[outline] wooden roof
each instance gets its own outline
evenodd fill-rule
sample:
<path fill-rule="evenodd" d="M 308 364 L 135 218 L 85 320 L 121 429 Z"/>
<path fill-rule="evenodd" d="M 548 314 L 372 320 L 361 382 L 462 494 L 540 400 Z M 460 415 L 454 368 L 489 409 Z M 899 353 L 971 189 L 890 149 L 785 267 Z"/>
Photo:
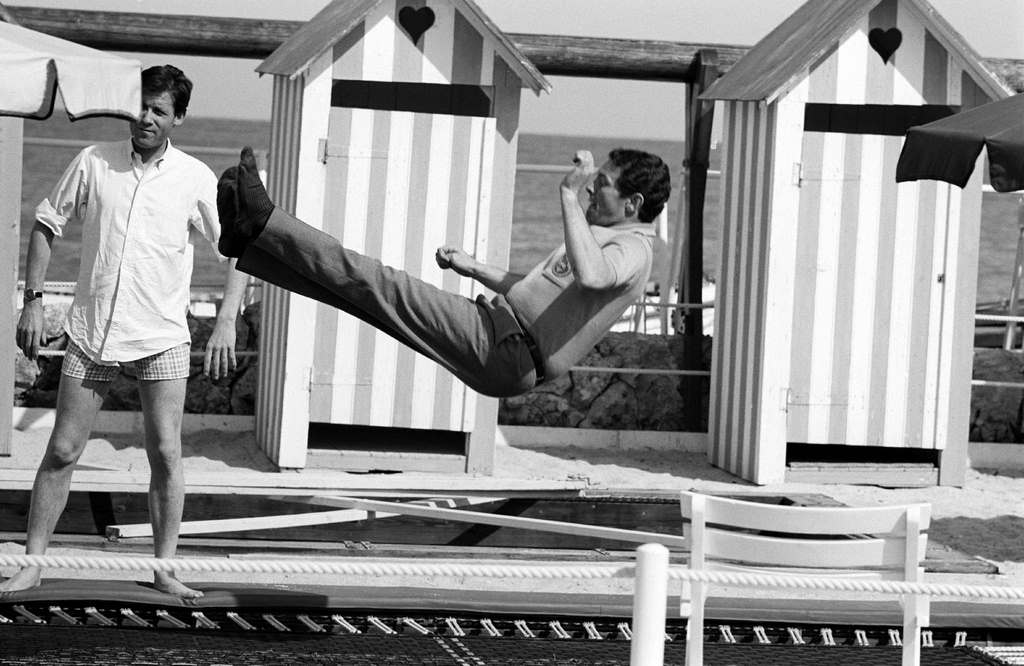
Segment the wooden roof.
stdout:
<path fill-rule="evenodd" d="M 257 67 L 259 74 L 271 74 L 295 78 L 307 69 L 316 58 L 332 47 L 361 22 L 382 0 L 333 0 L 315 16 L 301 27 Z M 496 51 L 519 77 L 525 87 L 531 88 L 535 93 L 550 92 L 551 86 L 547 80 L 518 48 L 472 0 L 448 0 L 476 30 L 494 40 Z"/>
<path fill-rule="evenodd" d="M 808 0 L 757 44 L 724 75 L 712 84 L 700 98 L 720 100 L 772 102 L 793 87 L 808 74 L 810 68 L 836 43 L 846 38 L 855 28 L 855 24 L 882 0 Z M 982 63 L 982 59 L 959 33 L 925 0 L 900 0 L 913 8 L 938 41 L 949 51 L 960 56 L 975 82 L 994 99 L 1006 98 L 1011 93 Z"/>

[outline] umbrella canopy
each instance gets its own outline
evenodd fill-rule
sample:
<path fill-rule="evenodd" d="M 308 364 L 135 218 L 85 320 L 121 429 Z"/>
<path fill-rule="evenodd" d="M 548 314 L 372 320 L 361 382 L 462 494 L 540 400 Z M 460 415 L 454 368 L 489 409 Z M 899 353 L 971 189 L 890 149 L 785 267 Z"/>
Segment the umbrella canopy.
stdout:
<path fill-rule="evenodd" d="M 130 119 L 136 117 L 141 106 L 140 73 L 141 67 L 138 61 L 122 58 L 19 26 L 0 22 L 0 115 L 45 119 L 51 115 L 58 87 L 68 116 L 73 120 L 93 116 L 116 116 Z"/>
<path fill-rule="evenodd" d="M 941 180 L 964 188 L 969 179 L 981 149 L 986 147 L 990 166 L 990 182 L 994 190 L 1004 192 L 1024 189 L 1024 93 L 986 104 L 909 130 L 897 165 L 896 178 L 898 182 L 925 179 Z"/>

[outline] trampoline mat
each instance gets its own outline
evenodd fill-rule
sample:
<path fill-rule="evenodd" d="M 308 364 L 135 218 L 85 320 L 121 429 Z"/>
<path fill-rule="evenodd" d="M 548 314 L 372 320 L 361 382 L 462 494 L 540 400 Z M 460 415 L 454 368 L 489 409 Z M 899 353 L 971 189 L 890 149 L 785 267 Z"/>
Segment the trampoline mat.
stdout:
<path fill-rule="evenodd" d="M 567 665 L 622 666 L 629 665 L 630 643 L 624 640 L 592 640 L 504 637 L 420 635 L 222 633 L 111 628 L 0 625 L 0 665 L 60 665 L 161 666 L 204 665 L 275 666 L 287 664 L 343 664 L 347 666 L 418 665 L 532 666 Z M 895 646 L 712 644 L 705 645 L 705 662 L 710 665 L 825 664 L 879 666 L 901 664 L 901 649 Z M 941 666 L 999 664 L 971 647 L 933 647 L 922 649 L 921 664 Z M 675 642 L 666 644 L 665 665 L 684 664 L 684 645 Z"/>

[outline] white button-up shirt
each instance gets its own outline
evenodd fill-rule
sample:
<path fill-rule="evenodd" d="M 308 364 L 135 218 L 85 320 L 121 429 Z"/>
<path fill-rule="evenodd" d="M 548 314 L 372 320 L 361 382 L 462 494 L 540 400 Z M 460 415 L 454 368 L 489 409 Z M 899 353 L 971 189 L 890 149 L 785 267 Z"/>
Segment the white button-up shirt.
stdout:
<path fill-rule="evenodd" d="M 185 314 L 189 305 L 194 243 L 203 239 L 215 247 L 220 233 L 216 204 L 216 177 L 206 164 L 168 144 L 165 153 L 146 168 L 127 140 L 89 146 L 72 161 L 47 199 L 36 207 L 36 219 L 60 237 L 69 221 L 83 224 L 80 268 L 74 300 L 68 311 L 65 326 L 70 338 L 95 362 L 106 364 L 136 360 L 191 341 Z"/>

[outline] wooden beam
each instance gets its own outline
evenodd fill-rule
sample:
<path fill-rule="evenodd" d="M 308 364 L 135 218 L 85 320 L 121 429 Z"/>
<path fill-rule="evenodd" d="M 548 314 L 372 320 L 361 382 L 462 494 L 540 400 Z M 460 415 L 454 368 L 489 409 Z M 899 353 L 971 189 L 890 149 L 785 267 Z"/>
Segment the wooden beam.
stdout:
<path fill-rule="evenodd" d="M 105 50 L 263 59 L 292 35 L 303 22 L 186 15 L 167 15 L 119 12 L 86 11 L 18 6 L 8 6 L 10 13 L 25 27 Z M 724 73 L 749 50 L 746 46 L 512 33 L 508 37 L 544 74 L 555 75 L 693 82 L 698 75 L 695 66 L 699 51 L 710 48 L 717 52 L 719 69 Z M 982 61 L 1016 92 L 1024 92 L 1024 60 L 989 58 Z"/>
<path fill-rule="evenodd" d="M 308 513 L 220 520 L 186 521 L 181 523 L 180 534 L 184 535 L 330 524 L 396 516 L 411 516 L 437 520 L 550 532 L 573 536 L 594 537 L 636 543 L 660 543 L 669 547 L 684 548 L 688 546 L 683 536 L 550 520 L 501 515 L 439 507 L 440 502 L 424 501 L 405 503 L 345 497 L 324 497 L 317 497 L 317 504 L 344 507 L 338 510 Z M 108 541 L 123 538 L 153 536 L 150 523 L 127 525 L 113 525 L 105 528 Z"/>
<path fill-rule="evenodd" d="M 609 539 L 635 543 L 660 543 L 668 547 L 681 548 L 688 548 L 687 540 L 680 535 L 676 535 L 549 520 L 466 511 L 454 509 L 439 508 L 392 502 L 339 496 L 333 499 L 333 505 L 353 509 L 400 513 L 404 515 L 439 520 L 448 520 L 475 524 L 559 533 L 574 536 L 583 536 Z"/>

